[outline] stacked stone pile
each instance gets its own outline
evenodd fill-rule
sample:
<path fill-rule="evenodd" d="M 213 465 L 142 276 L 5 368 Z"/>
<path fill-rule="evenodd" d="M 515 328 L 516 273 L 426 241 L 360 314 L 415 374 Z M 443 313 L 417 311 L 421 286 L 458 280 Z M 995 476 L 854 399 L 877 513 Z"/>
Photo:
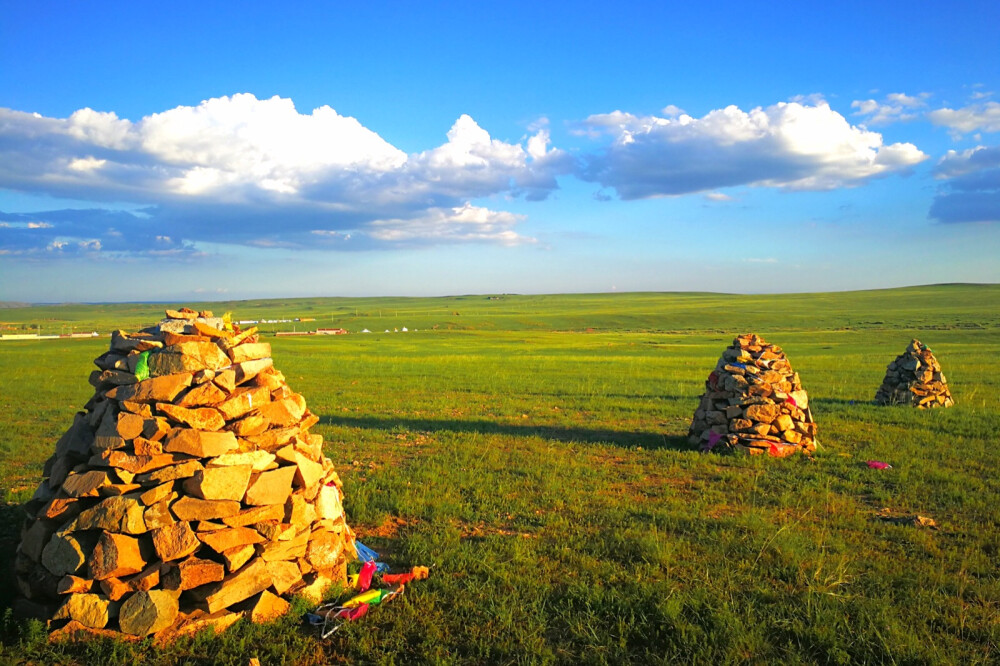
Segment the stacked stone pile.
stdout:
<path fill-rule="evenodd" d="M 227 626 L 242 616 L 265 621 L 288 610 L 284 597 L 300 591 L 314 596 L 334 581 L 346 582 L 346 559 L 355 557 L 353 534 L 345 522 L 340 479 L 322 449 L 322 437 L 308 431 L 319 420 L 273 366 L 270 345 L 259 341 L 255 328 L 237 333 L 209 312 L 173 311 L 157 326 L 136 333 L 114 332 L 109 351 L 97 358 L 90 382 L 97 390 L 59 441 L 44 469 L 45 478 L 26 507 L 28 515 L 15 559 L 19 611 L 96 630 L 109 629 L 139 636 Z"/>
<path fill-rule="evenodd" d="M 736 449 L 752 454 L 766 454 L 782 457 L 800 450 L 810 453 L 815 450 L 817 427 L 811 416 L 807 394 L 780 347 L 770 344 L 755 334 L 738 336 L 724 352 L 705 383 L 705 391 L 695 412 L 689 433 L 690 441 L 705 450 L 722 448 Z"/>
<path fill-rule="evenodd" d="M 904 404 L 920 408 L 951 407 L 954 402 L 939 363 L 930 349 L 914 338 L 905 351 L 887 366 L 886 374 L 874 400 L 876 404 L 887 405 Z"/>

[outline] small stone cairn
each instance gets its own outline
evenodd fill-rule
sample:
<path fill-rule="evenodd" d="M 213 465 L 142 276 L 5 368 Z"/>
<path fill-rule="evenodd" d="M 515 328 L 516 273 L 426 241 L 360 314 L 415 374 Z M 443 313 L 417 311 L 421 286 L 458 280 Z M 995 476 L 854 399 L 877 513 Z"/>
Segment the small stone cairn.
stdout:
<path fill-rule="evenodd" d="M 286 612 L 290 605 L 282 598 L 298 592 L 317 599 L 331 582 L 346 582 L 346 559 L 356 557 L 353 535 L 344 518 L 341 481 L 322 449 L 322 437 L 307 431 L 319 420 L 273 367 L 270 345 L 259 341 L 255 328 L 239 333 L 209 312 L 186 310 L 170 311 L 159 325 L 136 333 L 114 332 L 109 351 L 97 358 L 90 380 L 96 391 L 58 443 L 44 470 L 44 479 L 26 506 L 28 515 L 15 559 L 15 576 L 21 597 L 14 602 L 17 612 L 66 623 L 59 631 L 119 632 L 136 637 L 183 635 L 211 625 L 220 631 L 242 617 L 263 622 Z"/>
<path fill-rule="evenodd" d="M 880 387 L 876 393 L 874 403 L 881 405 L 909 405 L 920 408 L 952 407 L 954 402 L 939 363 L 930 349 L 918 340 L 913 339 L 905 351 L 887 366 L 886 374 Z"/>
<path fill-rule="evenodd" d="M 766 454 L 783 458 L 800 450 L 810 454 L 815 450 L 817 427 L 811 416 L 807 393 L 802 387 L 799 375 L 793 371 L 782 349 L 767 342 L 755 334 L 738 336 L 725 351 L 705 383 L 705 391 L 695 412 L 688 438 L 703 450 L 735 449 L 754 455 Z"/>

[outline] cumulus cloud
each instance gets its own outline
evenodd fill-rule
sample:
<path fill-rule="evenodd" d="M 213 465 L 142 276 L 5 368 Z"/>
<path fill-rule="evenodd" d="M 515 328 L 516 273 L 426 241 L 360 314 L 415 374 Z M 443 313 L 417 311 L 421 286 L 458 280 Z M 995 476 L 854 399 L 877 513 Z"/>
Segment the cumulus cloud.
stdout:
<path fill-rule="evenodd" d="M 153 114 L 134 122 L 111 113 L 82 108 L 64 119 L 0 108 L 0 188 L 99 202 L 124 201 L 147 206 L 141 213 L 117 213 L 117 236 L 107 236 L 109 210 L 49 212 L 49 234 L 26 235 L 27 229 L 4 227 L 1 246 L 9 253 L 65 251 L 76 246 L 87 252 L 147 252 L 166 238 L 174 250 L 190 252 L 199 240 L 270 247 L 315 247 L 318 239 L 337 239 L 338 246 L 351 237 L 388 238 L 388 229 L 410 229 L 391 240 L 481 241 L 508 244 L 519 237 L 510 227 L 523 218 L 468 205 L 472 199 L 500 195 L 542 200 L 558 186 L 556 177 L 573 169 L 568 155 L 550 146 L 549 131 L 542 126 L 518 144 L 497 140 L 465 114 L 453 124 L 443 145 L 413 155 L 402 152 L 356 120 L 325 106 L 300 114 L 291 100 L 277 97 L 261 100 L 250 94 L 238 94 Z M 455 230 L 470 222 L 467 207 L 492 220 L 463 235 Z"/>
<path fill-rule="evenodd" d="M 791 190 L 822 190 L 860 185 L 872 178 L 904 171 L 928 157 L 910 143 L 884 144 L 880 134 L 850 125 L 846 119 L 823 102 L 810 105 L 790 101 L 746 112 L 735 106 L 714 110 L 699 119 L 683 114 L 675 118 L 636 115 L 620 111 L 592 116 L 583 124 L 585 133 L 611 135 L 612 143 L 601 153 L 586 157 L 579 173 L 580 177 L 615 189 L 622 200 L 691 193 L 741 185 L 765 186 Z"/>
<path fill-rule="evenodd" d="M 498 240 L 507 245 L 516 245 L 537 242 L 536 239 L 519 235 L 512 229 L 524 216 L 503 212 L 493 211 L 468 204 L 448 209 L 431 209 L 419 218 L 379 220 L 372 223 L 370 235 L 377 240 L 393 242 L 424 241 L 473 242 L 487 239 Z"/>
<path fill-rule="evenodd" d="M 943 190 L 936 195 L 931 207 L 930 216 L 944 223 L 979 222 L 1000 222 L 1000 146 L 979 146 L 965 151 L 949 151 L 935 167 L 934 176 L 943 181 Z"/>
<path fill-rule="evenodd" d="M 930 119 L 935 125 L 947 127 L 957 136 L 963 134 L 975 132 L 1000 132 L 1000 103 L 992 101 L 968 105 L 959 109 L 943 108 L 932 111 L 927 114 Z"/>
<path fill-rule="evenodd" d="M 926 93 L 922 93 L 916 96 L 910 96 L 903 93 L 889 93 L 882 102 L 874 99 L 852 101 L 851 107 L 858 110 L 852 115 L 865 117 L 866 124 L 873 125 L 885 125 L 895 122 L 911 120 L 917 118 L 921 109 L 926 106 L 926 100 L 930 95 Z"/>

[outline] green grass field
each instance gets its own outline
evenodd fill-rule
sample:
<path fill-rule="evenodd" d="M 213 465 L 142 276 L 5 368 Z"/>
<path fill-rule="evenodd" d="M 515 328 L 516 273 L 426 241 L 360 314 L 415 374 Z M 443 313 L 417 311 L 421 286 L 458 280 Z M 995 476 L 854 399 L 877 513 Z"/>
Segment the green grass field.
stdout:
<path fill-rule="evenodd" d="M 345 484 L 347 514 L 359 537 L 397 568 L 433 564 L 431 579 L 409 586 L 405 595 L 323 642 L 293 615 L 265 628 L 241 623 L 221 637 L 205 635 L 164 647 L 97 640 L 82 644 L 49 645 L 41 625 L 2 618 L 0 662 L 79 664 L 242 664 L 257 656 L 263 664 L 377 663 L 999 663 L 1000 648 L 1000 480 L 996 460 L 1000 434 L 1000 286 L 947 285 L 893 290 L 803 295 L 626 294 L 395 299 L 302 299 L 205 305 L 238 318 L 316 317 L 315 326 L 377 331 L 338 337 L 270 338 L 276 365 L 322 419 L 316 427 Z M 750 330 L 783 347 L 803 380 L 820 430 L 818 455 L 780 460 L 696 453 L 684 438 L 706 376 L 734 335 Z M 56 440 L 91 394 L 86 378 L 108 341 L 104 339 L 0 342 L 0 566 L 0 606 L 11 599 L 10 562 L 18 537 L 17 505 L 30 496 Z M 958 405 L 928 412 L 870 405 L 887 365 L 913 336 L 930 345 L 941 362 Z M 164 306 L 100 305 L 0 309 L 7 331 L 38 324 L 44 331 L 134 328 L 157 321 Z M 937 531 L 881 520 L 875 515 L 881 510 L 934 518 Z M 867 469 L 869 458 L 891 462 L 891 470 Z M 383 333 L 406 325 L 410 333 Z"/>

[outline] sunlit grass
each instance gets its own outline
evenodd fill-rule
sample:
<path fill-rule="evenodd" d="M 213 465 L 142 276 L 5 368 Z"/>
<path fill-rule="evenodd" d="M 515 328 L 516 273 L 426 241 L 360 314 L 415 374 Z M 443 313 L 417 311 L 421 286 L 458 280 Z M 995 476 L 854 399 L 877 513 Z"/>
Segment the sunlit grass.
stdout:
<path fill-rule="evenodd" d="M 425 317 L 415 333 L 355 335 L 324 339 L 271 338 L 276 364 L 319 416 L 327 451 L 345 482 L 347 512 L 363 541 L 383 552 L 394 566 L 433 565 L 431 579 L 411 586 L 405 596 L 322 642 L 290 616 L 274 630 L 240 624 L 221 638 L 202 637 L 164 648 L 99 641 L 81 646 L 50 647 L 36 627 L 6 620 L 0 659 L 46 663 L 245 663 L 254 655 L 264 663 L 395 662 L 578 662 L 996 663 L 1000 641 L 1000 491 L 995 452 L 1000 440 L 1000 374 L 992 368 L 1000 342 L 1000 291 L 994 288 L 944 287 L 858 294 L 735 298 L 730 309 L 720 295 L 636 295 L 359 301 L 358 311 L 408 307 Z M 814 459 L 767 460 L 698 454 L 684 439 L 704 378 L 735 333 L 753 329 L 784 348 L 810 395 L 822 445 Z M 13 504 L 29 497 L 55 440 L 89 396 L 91 361 L 108 344 L 104 341 L 0 343 L 0 483 L 9 506 L 2 516 L 5 566 L 17 537 Z M 913 335 L 932 345 L 950 381 L 957 407 L 927 412 L 869 404 L 888 364 Z M 874 514 L 885 507 L 899 515 L 923 514 L 938 522 L 936 531 L 878 520 Z M 888 461 L 894 468 L 878 472 L 863 465 L 869 459 Z M 317 301 L 299 304 L 316 312 L 333 305 Z M 116 310 L 102 306 L 99 316 L 111 322 Z M 261 303 L 261 312 L 292 307 Z"/>

